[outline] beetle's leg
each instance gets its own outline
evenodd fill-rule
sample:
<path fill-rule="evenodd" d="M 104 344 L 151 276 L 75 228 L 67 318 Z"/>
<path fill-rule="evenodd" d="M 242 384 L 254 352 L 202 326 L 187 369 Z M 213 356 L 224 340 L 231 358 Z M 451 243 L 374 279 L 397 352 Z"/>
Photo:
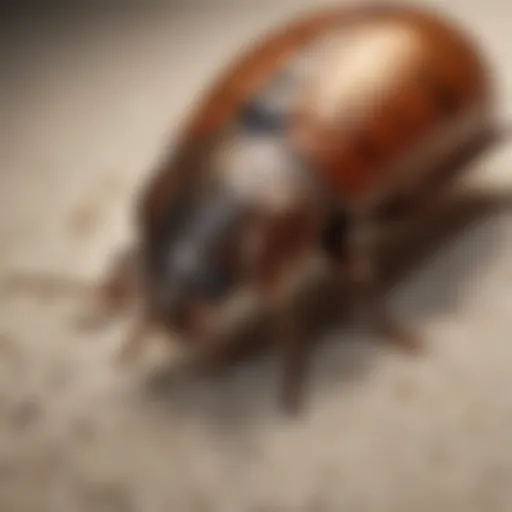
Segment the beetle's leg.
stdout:
<path fill-rule="evenodd" d="M 349 239 L 347 251 L 345 257 L 341 262 L 341 268 L 353 285 L 358 305 L 362 307 L 367 321 L 379 332 L 393 343 L 409 351 L 416 351 L 421 348 L 421 344 L 414 334 L 410 332 L 392 316 L 385 304 L 384 294 L 380 287 L 375 259 L 373 253 L 371 240 L 368 236 L 368 230 L 370 226 L 366 223 L 361 224 L 356 222 L 353 228 L 353 237 Z"/>
<path fill-rule="evenodd" d="M 375 220 L 381 228 L 388 230 L 393 229 L 400 230 L 403 226 L 413 225 L 423 221 L 434 214 L 446 196 L 455 190 L 453 181 L 438 181 L 423 185 L 420 190 L 416 190 L 397 198 L 381 212 Z"/>
<path fill-rule="evenodd" d="M 512 211 L 512 188 L 497 189 L 495 186 L 490 189 L 484 188 L 477 188 L 470 190 L 462 188 L 457 189 L 440 187 L 421 193 L 402 204 L 399 211 L 394 210 L 392 215 L 389 211 L 378 219 L 378 230 L 381 236 L 395 235 L 436 218 L 440 219 L 448 205 L 457 203 L 471 205 L 487 214 L 506 213 Z"/>
<path fill-rule="evenodd" d="M 290 304 L 283 303 L 275 309 L 277 314 L 276 321 L 276 334 L 278 337 L 278 343 L 281 350 L 282 371 L 279 402 L 281 408 L 286 412 L 292 414 L 298 413 L 302 405 L 304 383 L 306 375 L 307 363 L 309 352 L 306 341 L 301 332 L 297 317 Z"/>
<path fill-rule="evenodd" d="M 297 318 L 292 303 L 283 291 L 283 278 L 282 271 L 286 266 L 288 245 L 282 243 L 279 220 L 264 216 L 256 221 L 253 231 L 247 230 L 248 236 L 245 241 L 249 243 L 243 247 L 244 253 L 242 269 L 242 282 L 256 293 L 260 301 L 275 320 L 275 339 L 278 346 L 280 356 L 281 372 L 278 402 L 281 409 L 286 412 L 292 414 L 297 413 L 301 407 L 306 367 L 308 355 L 306 341 L 299 327 Z M 307 238 L 310 232 L 303 223 L 301 235 Z"/>
<path fill-rule="evenodd" d="M 459 183 L 459 179 L 463 174 L 464 169 L 476 158 L 485 151 L 493 148 L 503 142 L 508 142 L 512 133 L 512 126 L 507 123 L 500 123 L 493 128 L 484 130 L 466 145 L 458 149 L 441 167 L 432 169 L 429 180 L 416 186 L 412 191 L 395 200 L 383 210 L 381 220 L 387 224 L 395 224 L 398 220 L 398 224 L 411 223 L 422 220 L 430 215 L 437 206 L 441 195 L 452 192 Z M 489 205 L 498 209 L 512 207 L 512 193 L 496 191 L 496 199 L 492 198 L 485 191 L 481 199 L 488 200 Z"/>
<path fill-rule="evenodd" d="M 281 358 L 281 375 L 279 405 L 284 412 L 293 415 L 299 413 L 303 405 L 305 383 L 308 369 L 308 364 L 311 353 L 311 345 L 300 325 L 301 321 L 297 315 L 293 301 L 289 294 L 278 285 L 283 283 L 275 283 L 275 289 L 270 292 L 270 297 L 266 297 L 275 317 L 276 339 Z"/>

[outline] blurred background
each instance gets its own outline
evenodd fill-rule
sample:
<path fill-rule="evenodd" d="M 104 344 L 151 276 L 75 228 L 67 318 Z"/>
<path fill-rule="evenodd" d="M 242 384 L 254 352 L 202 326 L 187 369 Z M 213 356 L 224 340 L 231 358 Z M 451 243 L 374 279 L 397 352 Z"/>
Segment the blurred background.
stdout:
<path fill-rule="evenodd" d="M 418 358 L 406 357 L 367 334 L 346 329 L 331 334 L 314 356 L 305 414 L 293 422 L 276 411 L 277 362 L 272 356 L 234 367 L 218 380 L 190 379 L 166 386 L 149 383 L 148 375 L 163 356 L 157 343 L 152 360 L 127 371 L 113 366 L 113 356 L 126 334 L 128 322 L 122 320 L 94 333 L 77 329 L 78 318 L 88 306 L 87 300 L 5 295 L 0 296 L 0 508 L 1 512 L 319 511 L 503 511 L 512 509 L 512 258 L 512 216 L 483 215 L 448 238 L 427 258 L 393 282 L 389 297 L 397 313 L 417 328 L 428 344 L 425 354 Z M 101 275 L 112 252 L 124 246 L 132 237 L 133 202 L 161 153 L 169 147 L 188 108 L 243 45 L 256 39 L 263 31 L 306 10 L 327 5 L 341 5 L 343 1 L 172 0 L 167 1 L 82 3 L 18 2 L 2 7 L 0 45 L 0 276 L 20 269 L 94 280 Z M 504 119 L 512 113 L 512 4 L 506 0 L 442 0 L 408 3 L 436 7 L 459 20 L 480 40 L 494 70 Z M 481 160 L 475 170 L 473 184 L 501 188 L 512 183 L 512 146 L 504 145 Z"/>

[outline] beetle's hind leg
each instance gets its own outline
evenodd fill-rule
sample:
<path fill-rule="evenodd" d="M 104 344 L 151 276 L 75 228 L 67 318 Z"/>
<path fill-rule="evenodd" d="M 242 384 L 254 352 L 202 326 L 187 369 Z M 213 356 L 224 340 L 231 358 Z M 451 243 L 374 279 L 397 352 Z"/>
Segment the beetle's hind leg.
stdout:
<path fill-rule="evenodd" d="M 423 345 L 417 335 L 396 319 L 391 313 L 386 305 L 385 297 L 378 278 L 377 263 L 371 238 L 372 226 L 371 221 L 365 222 L 355 221 L 349 232 L 345 251 L 340 254 L 338 261 L 339 270 L 352 286 L 356 301 L 355 305 L 362 310 L 364 321 L 393 344 L 409 352 L 418 352 L 422 349 Z"/>
<path fill-rule="evenodd" d="M 295 415 L 301 411 L 303 403 L 304 391 L 309 355 L 310 355 L 309 347 L 301 331 L 298 319 L 291 305 L 287 304 L 277 308 L 277 316 L 276 320 L 277 334 L 279 337 L 279 345 L 281 353 L 282 369 L 282 374 L 280 388 L 279 404 L 281 409 L 288 414 Z"/>

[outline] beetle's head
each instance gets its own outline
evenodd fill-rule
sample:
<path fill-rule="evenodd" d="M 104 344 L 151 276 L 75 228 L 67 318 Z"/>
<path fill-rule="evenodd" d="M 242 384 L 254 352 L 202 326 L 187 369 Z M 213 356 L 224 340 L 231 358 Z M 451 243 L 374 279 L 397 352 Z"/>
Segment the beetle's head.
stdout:
<path fill-rule="evenodd" d="M 179 330 L 187 331 L 195 328 L 198 321 L 197 313 L 206 309 L 212 311 L 221 306 L 237 287 L 239 274 L 237 243 L 240 235 L 239 229 L 244 217 L 244 208 L 226 193 L 215 191 L 189 209 L 180 220 L 180 226 L 176 233 L 160 233 L 159 240 L 152 248 L 152 255 L 149 260 L 149 291 L 153 312 L 164 322 Z"/>

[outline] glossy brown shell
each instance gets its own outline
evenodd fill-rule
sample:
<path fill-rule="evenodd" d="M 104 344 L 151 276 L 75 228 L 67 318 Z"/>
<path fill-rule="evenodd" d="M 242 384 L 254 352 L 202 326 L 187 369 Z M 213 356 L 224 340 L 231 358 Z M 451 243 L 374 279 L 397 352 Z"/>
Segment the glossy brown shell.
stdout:
<path fill-rule="evenodd" d="M 198 180 L 203 169 L 198 163 L 208 152 L 219 130 L 232 119 L 242 104 L 280 68 L 291 57 L 330 29 L 388 23 L 405 27 L 417 34 L 421 44 L 421 58 L 415 62 L 407 82 L 389 97 L 384 108 L 368 117 L 362 130 L 345 125 L 342 116 L 335 125 L 326 126 L 315 119 L 314 113 L 305 109 L 297 111 L 295 132 L 305 156 L 313 160 L 324 177 L 343 197 L 356 198 L 376 186 L 377 180 L 387 179 L 380 174 L 387 164 L 408 151 L 412 144 L 428 132 L 436 129 L 444 122 L 480 101 L 486 101 L 490 91 L 485 67 L 474 43 L 468 40 L 462 31 L 433 13 L 401 7 L 379 5 L 331 10 L 309 15 L 275 31 L 253 47 L 234 63 L 214 85 L 201 103 L 183 131 L 178 149 L 162 167 L 151 182 L 143 198 L 141 210 L 143 228 L 156 226 L 160 217 L 186 186 L 191 186 Z"/>

